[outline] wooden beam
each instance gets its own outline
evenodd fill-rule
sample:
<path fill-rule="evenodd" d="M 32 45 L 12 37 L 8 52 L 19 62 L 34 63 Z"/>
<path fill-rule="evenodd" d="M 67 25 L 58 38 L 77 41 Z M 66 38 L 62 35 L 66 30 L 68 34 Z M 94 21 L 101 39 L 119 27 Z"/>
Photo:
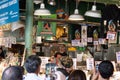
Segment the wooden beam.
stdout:
<path fill-rule="evenodd" d="M 46 18 L 42 18 L 34 17 L 34 21 L 42 21 L 55 22 L 65 23 L 72 24 L 84 25 L 93 26 L 100 26 L 100 23 L 96 22 L 92 22 L 84 21 L 77 21 L 67 20 L 61 19 L 63 20 L 59 19 L 54 19 Z M 25 16 L 21 16 L 21 18 L 20 16 L 21 20 L 26 20 Z"/>
<path fill-rule="evenodd" d="M 107 4 L 119 4 L 119 0 L 79 0 L 81 1 L 88 2 L 92 2 L 96 1 L 96 3 L 100 3 Z"/>

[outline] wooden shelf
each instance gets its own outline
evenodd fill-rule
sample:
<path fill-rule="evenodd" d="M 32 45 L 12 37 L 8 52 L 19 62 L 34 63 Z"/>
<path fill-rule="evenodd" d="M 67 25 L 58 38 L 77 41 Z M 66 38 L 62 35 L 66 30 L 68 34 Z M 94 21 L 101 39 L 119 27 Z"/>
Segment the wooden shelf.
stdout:
<path fill-rule="evenodd" d="M 68 20 L 60 19 L 56 19 L 44 18 L 34 17 L 34 21 L 43 21 L 54 22 L 58 22 L 72 24 L 76 24 L 81 25 L 94 26 L 100 26 L 100 23 L 96 22 L 92 22 L 84 21 L 76 21 Z M 26 17 L 24 16 L 20 16 L 21 20 L 26 20 Z"/>

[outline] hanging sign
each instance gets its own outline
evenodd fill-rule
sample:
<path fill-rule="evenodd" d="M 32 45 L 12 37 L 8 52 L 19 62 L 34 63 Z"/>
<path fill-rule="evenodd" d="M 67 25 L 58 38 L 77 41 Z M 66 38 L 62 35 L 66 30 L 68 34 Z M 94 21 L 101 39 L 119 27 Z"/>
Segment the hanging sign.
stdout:
<path fill-rule="evenodd" d="M 56 33 L 56 23 L 55 22 L 43 21 L 38 21 L 37 34 L 37 36 L 48 36 L 46 37 L 51 36 L 55 35 L 54 36 L 57 34 Z M 56 19 L 56 14 L 53 14 L 49 16 L 42 16 L 40 17 L 45 18 Z"/>
<path fill-rule="evenodd" d="M 11 22 L 15 22 L 15 21 L 19 20 L 19 3 L 18 5 L 19 1 L 18 3 L 19 0 L 0 0 L 0 25 L 3 25 Z"/>

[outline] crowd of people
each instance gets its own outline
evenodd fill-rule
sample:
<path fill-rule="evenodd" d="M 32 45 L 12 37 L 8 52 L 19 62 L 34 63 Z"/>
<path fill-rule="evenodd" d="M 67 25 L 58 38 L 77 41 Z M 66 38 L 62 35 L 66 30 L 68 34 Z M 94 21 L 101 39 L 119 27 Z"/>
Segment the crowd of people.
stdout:
<path fill-rule="evenodd" d="M 5 69 L 2 75 L 2 80 L 44 80 L 42 79 L 38 76 L 38 75 L 40 71 L 41 61 L 41 60 L 38 56 L 34 55 L 32 55 L 28 57 L 25 62 L 24 67 L 24 68 L 20 66 L 11 66 Z M 60 59 L 62 66 L 58 67 L 56 70 L 55 75 L 56 73 L 56 78 L 53 79 L 55 80 L 87 80 L 86 73 L 85 75 L 84 71 L 80 70 L 74 70 L 72 69 L 73 63 L 72 58 L 71 58 L 67 56 L 64 56 L 60 58 Z M 90 80 L 110 80 L 110 78 L 113 74 L 114 70 L 113 63 L 112 65 L 111 61 L 106 60 L 104 61 L 103 61 L 99 64 L 98 69 L 97 71 L 96 68 L 93 72 L 93 73 L 90 78 Z M 25 69 L 27 72 L 27 74 L 24 74 Z"/>
<path fill-rule="evenodd" d="M 40 69 L 42 61 L 40 57 L 36 55 L 31 55 L 27 57 L 24 63 L 24 66 L 10 66 L 6 68 L 2 74 L 2 80 L 44 80 L 39 76 L 40 70 Z M 54 63 L 56 66 L 57 67 L 53 69 L 55 69 L 54 78 L 50 79 L 52 78 L 44 78 L 44 79 L 45 80 L 87 80 L 87 77 L 84 71 L 79 69 L 73 69 L 73 63 L 74 63 L 72 58 L 68 56 L 65 52 L 56 52 L 56 54 L 49 59 L 50 64 L 51 63 Z M 90 77 L 89 80 L 110 80 L 110 78 L 113 74 L 114 70 L 113 63 L 112 65 L 111 61 L 105 60 L 103 61 L 98 65 L 98 69 L 95 68 L 93 71 L 93 72 Z"/>

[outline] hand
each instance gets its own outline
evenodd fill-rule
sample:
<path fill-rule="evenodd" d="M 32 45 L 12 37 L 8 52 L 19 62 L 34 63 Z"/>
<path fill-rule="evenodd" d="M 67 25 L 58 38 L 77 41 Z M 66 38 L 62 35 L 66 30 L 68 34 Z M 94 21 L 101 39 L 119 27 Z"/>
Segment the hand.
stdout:
<path fill-rule="evenodd" d="M 90 80 L 98 80 L 99 72 L 96 72 L 95 68 L 93 71 L 92 79 Z"/>

